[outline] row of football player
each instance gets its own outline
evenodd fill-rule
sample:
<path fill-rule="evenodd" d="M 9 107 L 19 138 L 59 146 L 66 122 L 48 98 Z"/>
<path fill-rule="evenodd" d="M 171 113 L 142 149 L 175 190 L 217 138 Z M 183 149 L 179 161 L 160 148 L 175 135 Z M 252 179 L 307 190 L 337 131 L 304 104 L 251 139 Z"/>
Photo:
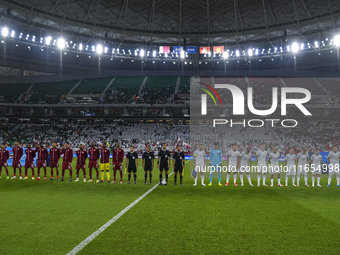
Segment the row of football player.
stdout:
<path fill-rule="evenodd" d="M 309 156 L 306 147 L 299 154 L 295 155 L 293 148 L 289 148 L 289 152 L 285 157 L 285 162 L 287 165 L 287 170 L 285 178 L 285 186 L 288 186 L 289 177 L 292 177 L 292 186 L 299 186 L 300 180 L 300 175 L 304 174 L 305 186 L 309 187 L 307 175 L 309 170 L 309 163 L 311 164 L 312 172 L 312 186 L 314 187 L 315 181 L 315 177 L 317 177 L 317 187 L 321 187 L 320 182 L 320 178 L 322 167 L 322 156 L 319 154 L 320 150 L 316 148 L 313 155 Z M 278 186 L 282 186 L 280 176 L 280 169 L 279 162 L 280 154 L 275 146 L 270 154 L 265 148 L 265 144 L 262 144 L 260 149 L 256 152 L 257 170 L 257 185 L 261 186 L 261 173 L 263 181 L 262 185 L 266 187 L 267 158 L 270 166 L 271 182 L 272 187 L 274 184 L 274 175 L 277 174 Z M 227 152 L 227 164 L 228 168 L 225 187 L 229 185 L 230 174 L 232 169 L 244 169 L 250 186 L 253 186 L 250 176 L 251 158 L 252 156 L 249 148 L 241 153 L 237 150 L 237 144 L 233 144 L 231 149 Z M 210 181 L 209 186 L 212 186 L 213 173 L 217 171 L 218 177 L 218 185 L 222 187 L 221 180 L 222 150 L 218 149 L 218 143 L 214 143 L 214 148 L 210 152 Z M 339 163 L 340 153 L 338 150 L 337 146 L 333 146 L 332 151 L 329 152 L 328 157 L 329 166 L 330 168 L 328 180 L 328 188 L 330 186 L 333 175 L 336 173 L 337 187 L 340 187 L 340 178 Z M 194 172 L 195 180 L 194 186 L 197 186 L 197 172 L 201 172 L 201 185 L 205 186 L 204 181 L 204 172 L 203 168 L 206 167 L 206 156 L 201 143 L 198 149 L 194 151 L 195 168 Z M 234 180 L 233 185 L 237 187 L 237 172 L 240 172 L 241 187 L 244 185 L 243 178 L 243 171 L 234 171 Z M 298 172 L 296 173 L 296 162 L 298 165 Z M 297 185 L 295 182 L 296 175 L 297 173 Z"/>
<path fill-rule="evenodd" d="M 46 180 L 47 166 L 47 159 L 50 155 L 51 182 L 54 178 L 54 170 L 56 170 L 56 179 L 59 180 L 59 160 L 61 156 L 63 157 L 62 168 L 62 176 L 61 181 L 64 181 L 65 170 L 70 171 L 70 181 L 72 181 L 72 169 L 73 151 L 70 147 L 67 141 L 61 151 L 53 141 L 52 146 L 49 151 L 40 144 L 36 149 L 32 149 L 31 144 L 27 144 L 25 152 L 26 156 L 25 163 L 25 175 L 24 179 L 28 179 L 27 175 L 28 169 L 32 169 L 32 180 L 34 180 L 34 159 L 37 154 L 37 180 L 40 180 L 40 169 L 44 168 L 44 180 Z M 90 178 L 88 182 L 92 182 L 92 168 L 96 170 L 98 182 L 104 182 L 105 170 L 107 176 L 107 180 L 110 184 L 109 162 L 110 152 L 105 143 L 101 149 L 97 149 L 93 141 L 89 149 L 86 151 L 81 143 L 79 149 L 76 153 L 77 157 L 76 168 L 77 181 L 79 181 L 79 171 L 83 170 L 84 182 L 86 182 L 86 159 L 89 159 L 88 165 Z M 157 160 L 157 166 L 160 171 L 159 178 L 162 185 L 163 171 L 165 172 L 166 186 L 168 179 L 168 171 L 170 168 L 171 156 L 166 144 L 163 144 L 163 149 L 159 152 Z M 138 155 L 135 151 L 132 145 L 126 156 L 125 167 L 125 173 L 128 172 L 128 184 L 130 184 L 132 173 L 134 176 L 134 183 L 137 183 Z M 124 156 L 124 150 L 120 148 L 120 144 L 118 141 L 112 155 L 113 171 L 113 179 L 112 183 L 116 183 L 116 171 L 120 171 L 120 183 L 122 184 L 123 175 L 122 168 Z M 175 174 L 175 186 L 177 183 L 177 172 L 180 176 L 180 184 L 182 185 L 183 176 L 182 175 L 185 163 L 184 154 L 181 150 L 181 146 L 178 145 L 175 152 L 172 157 L 173 161 L 173 166 Z M 152 184 L 152 173 L 155 157 L 149 145 L 142 156 L 142 167 L 145 172 L 145 184 L 147 184 L 147 178 L 149 173 L 150 184 Z M 14 174 L 11 179 L 16 179 L 16 170 L 19 169 L 20 179 L 22 179 L 21 160 L 23 153 L 23 149 L 19 146 L 19 142 L 16 140 L 13 149 L 13 159 L 12 166 Z M 7 179 L 9 179 L 8 166 L 9 153 L 3 142 L 0 151 L 0 179 L 3 166 L 7 175 Z M 99 181 L 98 160 L 100 159 L 101 180 Z"/>

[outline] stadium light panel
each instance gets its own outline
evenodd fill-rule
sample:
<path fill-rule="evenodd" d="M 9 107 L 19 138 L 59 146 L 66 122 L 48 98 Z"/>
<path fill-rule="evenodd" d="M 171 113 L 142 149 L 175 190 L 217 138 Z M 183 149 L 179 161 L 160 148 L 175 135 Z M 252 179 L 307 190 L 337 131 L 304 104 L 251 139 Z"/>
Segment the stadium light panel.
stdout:
<path fill-rule="evenodd" d="M 108 51 L 108 47 L 105 47 L 104 49 L 104 53 L 107 53 Z"/>
<path fill-rule="evenodd" d="M 99 44 L 96 46 L 96 51 L 98 54 L 102 54 L 103 52 L 103 46 Z"/>
<path fill-rule="evenodd" d="M 65 40 L 63 38 L 59 38 L 57 42 L 57 45 L 59 49 L 63 49 L 65 46 Z"/>
<path fill-rule="evenodd" d="M 226 59 L 228 58 L 228 52 L 224 51 L 226 52 L 223 52 L 223 58 Z"/>
<path fill-rule="evenodd" d="M 295 53 L 299 51 L 299 45 L 297 43 L 293 43 L 291 47 L 293 53 L 294 52 Z"/>
<path fill-rule="evenodd" d="M 183 51 L 182 50 L 180 54 L 181 58 L 182 58 L 186 57 L 185 56 Z"/>
<path fill-rule="evenodd" d="M 236 50 L 236 57 L 239 57 L 240 55 L 240 54 L 239 50 Z"/>
<path fill-rule="evenodd" d="M 140 57 L 144 57 L 145 52 L 143 51 L 145 50 L 141 50 L 140 53 Z"/>
<path fill-rule="evenodd" d="M 156 51 L 153 51 L 153 52 L 152 56 L 155 57 L 156 57 L 156 53 L 157 55 Z"/>
<path fill-rule="evenodd" d="M 15 35 L 15 31 L 13 29 L 11 32 L 11 37 L 14 37 Z"/>
<path fill-rule="evenodd" d="M 258 55 L 259 54 L 259 50 L 257 48 L 255 51 L 255 55 Z"/>
<path fill-rule="evenodd" d="M 338 47 L 340 46 L 340 35 L 336 35 L 333 40 L 334 45 Z"/>
<path fill-rule="evenodd" d="M 304 48 L 304 43 L 301 43 L 300 48 L 302 51 Z"/>
<path fill-rule="evenodd" d="M 253 56 L 253 50 L 252 49 L 248 49 L 248 55 L 249 57 Z"/>
<path fill-rule="evenodd" d="M 3 27 L 2 30 L 2 36 L 7 37 L 9 32 L 9 31 L 7 27 Z"/>

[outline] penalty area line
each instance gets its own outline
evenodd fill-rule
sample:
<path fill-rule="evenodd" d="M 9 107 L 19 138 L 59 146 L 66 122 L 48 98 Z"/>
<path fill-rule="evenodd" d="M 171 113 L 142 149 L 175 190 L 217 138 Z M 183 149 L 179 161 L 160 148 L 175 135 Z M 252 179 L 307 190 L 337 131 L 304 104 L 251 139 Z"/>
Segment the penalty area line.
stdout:
<path fill-rule="evenodd" d="M 88 244 L 111 225 L 128 211 L 135 205 L 150 193 L 159 186 L 159 183 L 155 185 L 141 196 L 125 208 L 115 216 L 107 222 L 92 234 L 66 254 L 67 255 L 72 255 L 76 254 L 80 251 Z M 170 176 L 175 172 L 173 172 L 168 175 Z"/>

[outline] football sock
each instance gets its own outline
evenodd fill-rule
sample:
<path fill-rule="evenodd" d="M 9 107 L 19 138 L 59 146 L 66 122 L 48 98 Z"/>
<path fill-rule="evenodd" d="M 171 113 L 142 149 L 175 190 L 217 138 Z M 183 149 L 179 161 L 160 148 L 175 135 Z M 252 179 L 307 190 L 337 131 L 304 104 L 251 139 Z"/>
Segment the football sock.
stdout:
<path fill-rule="evenodd" d="M 271 177 L 271 185 L 273 185 L 273 179 Z"/>
<path fill-rule="evenodd" d="M 64 175 L 65 171 L 63 168 L 62 173 L 62 179 L 64 179 Z"/>
<path fill-rule="evenodd" d="M 320 185 L 320 177 L 318 175 L 317 180 L 317 185 Z"/>
<path fill-rule="evenodd" d="M 218 172 L 218 182 L 221 183 L 221 174 L 222 173 Z"/>
<path fill-rule="evenodd" d="M 210 183 L 212 183 L 213 173 L 210 173 L 210 178 L 209 176 L 210 179 Z"/>
<path fill-rule="evenodd" d="M 136 172 L 134 175 L 134 180 L 136 183 L 137 177 Z"/>
<path fill-rule="evenodd" d="M 181 184 L 183 180 L 183 176 L 181 175 L 180 175 L 180 182 Z"/>
<path fill-rule="evenodd" d="M 328 185 L 330 185 L 332 177 L 333 176 L 329 175 L 328 180 Z"/>
<path fill-rule="evenodd" d="M 174 175 L 174 183 L 176 183 L 177 179 L 177 175 Z"/>
<path fill-rule="evenodd" d="M 131 173 L 129 173 L 128 176 L 128 181 L 130 182 L 131 177 Z"/>
<path fill-rule="evenodd" d="M 79 177 L 79 169 L 78 171 L 77 169 L 76 174 L 77 180 Z"/>
<path fill-rule="evenodd" d="M 299 185 L 300 181 L 300 174 L 298 174 L 297 177 L 297 185 Z"/>
<path fill-rule="evenodd" d="M 152 174 L 151 173 L 149 174 L 150 184 L 152 181 Z"/>
<path fill-rule="evenodd" d="M 336 178 L 337 180 L 337 185 L 339 185 L 340 183 L 340 177 L 337 176 Z"/>
<path fill-rule="evenodd" d="M 201 175 L 201 184 L 204 184 L 204 175 Z"/>
<path fill-rule="evenodd" d="M 196 173 L 195 181 L 195 185 L 197 185 L 197 175 Z"/>
<path fill-rule="evenodd" d="M 260 182 L 261 176 L 258 174 L 257 176 L 258 186 L 260 186 Z"/>
<path fill-rule="evenodd" d="M 87 179 L 86 178 L 86 172 L 83 168 L 83 178 Z"/>
<path fill-rule="evenodd" d="M 251 179 L 250 174 L 247 174 L 247 178 L 250 185 L 251 183 Z"/>
<path fill-rule="evenodd" d="M 44 177 L 46 178 L 47 171 L 45 167 L 44 170 Z"/>
<path fill-rule="evenodd" d="M 104 180 L 104 170 L 102 170 L 101 173 L 101 180 Z"/>
<path fill-rule="evenodd" d="M 106 172 L 108 182 L 110 179 L 110 174 L 108 170 Z"/>
<path fill-rule="evenodd" d="M 145 178 L 145 182 L 147 182 L 147 172 L 146 171 L 144 176 Z"/>
<path fill-rule="evenodd" d="M 162 174 L 159 174 L 159 177 L 161 183 L 162 181 Z"/>
<path fill-rule="evenodd" d="M 312 178 L 312 184 L 314 187 L 315 179 L 315 175 L 313 175 Z"/>
<path fill-rule="evenodd" d="M 234 173 L 234 183 L 236 183 L 237 179 L 237 173 Z"/>
<path fill-rule="evenodd" d="M 40 170 L 39 168 L 37 172 L 38 178 L 40 177 Z"/>
<path fill-rule="evenodd" d="M 288 175 L 286 175 L 285 180 L 286 186 L 288 183 Z"/>
<path fill-rule="evenodd" d="M 265 185 L 266 179 L 266 174 L 263 174 L 262 179 L 263 177 L 263 185 Z"/>
<path fill-rule="evenodd" d="M 240 179 L 242 186 L 244 184 L 243 181 L 243 173 L 240 173 Z"/>
<path fill-rule="evenodd" d="M 166 178 L 166 182 L 168 182 L 168 174 L 166 172 L 165 176 Z"/>
<path fill-rule="evenodd" d="M 92 181 L 92 169 L 89 169 L 89 176 Z"/>
<path fill-rule="evenodd" d="M 71 169 L 69 170 L 70 174 L 70 179 L 72 179 L 73 174 Z"/>
<path fill-rule="evenodd" d="M 305 184 L 307 185 L 308 179 L 306 174 L 304 177 Z"/>
<path fill-rule="evenodd" d="M 278 178 L 278 184 L 282 184 L 280 183 L 281 179 L 279 178 Z"/>
<path fill-rule="evenodd" d="M 295 184 L 295 176 L 292 176 L 292 184 Z"/>
<path fill-rule="evenodd" d="M 116 181 L 116 170 L 113 170 L 113 180 Z"/>
<path fill-rule="evenodd" d="M 227 173 L 226 183 L 229 183 L 230 173 Z"/>
<path fill-rule="evenodd" d="M 123 171 L 122 170 L 118 170 L 120 171 L 120 179 L 122 182 L 123 176 Z"/>
<path fill-rule="evenodd" d="M 97 181 L 99 178 L 99 170 L 97 168 L 96 171 Z"/>

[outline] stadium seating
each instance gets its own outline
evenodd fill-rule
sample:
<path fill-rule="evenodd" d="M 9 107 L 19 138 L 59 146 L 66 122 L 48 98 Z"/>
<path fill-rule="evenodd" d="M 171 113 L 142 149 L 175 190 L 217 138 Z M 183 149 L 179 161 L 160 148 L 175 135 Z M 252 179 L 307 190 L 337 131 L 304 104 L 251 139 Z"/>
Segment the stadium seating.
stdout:
<path fill-rule="evenodd" d="M 190 80 L 191 76 L 181 76 L 180 78 L 180 82 L 179 87 L 177 93 L 178 94 L 189 94 L 190 92 Z"/>
<path fill-rule="evenodd" d="M 338 96 L 339 98 L 340 94 L 340 81 L 329 79 L 318 79 L 318 80 L 321 84 L 328 92 L 331 95 Z"/>
<path fill-rule="evenodd" d="M 177 78 L 177 76 L 157 76 L 153 77 L 148 77 L 148 78 L 144 87 L 142 91 L 142 94 L 143 102 L 156 104 L 157 103 L 169 103 L 171 99 L 171 95 L 174 94 L 176 86 Z"/>
<path fill-rule="evenodd" d="M 36 103 L 43 103 L 41 102 L 48 103 L 57 103 L 60 101 L 60 97 L 63 95 L 67 95 L 68 92 L 76 85 L 79 80 L 72 80 L 68 81 L 57 82 L 45 83 L 37 83 L 35 84 L 30 92 L 30 95 L 29 102 Z"/>
<path fill-rule="evenodd" d="M 26 93 L 27 90 L 31 84 L 27 83 L 20 83 L 16 84 L 0 84 L 0 90 L 1 92 L 0 97 L 0 101 L 4 102 L 5 103 L 13 103 L 18 102 L 21 100 L 20 96 Z"/>
<path fill-rule="evenodd" d="M 133 101 L 133 96 L 137 94 L 140 88 L 143 81 L 144 77 L 140 76 L 135 76 L 137 77 L 116 77 L 114 81 L 107 92 L 106 91 L 105 103 L 113 103 L 117 104 L 124 103 L 128 103 Z"/>
<path fill-rule="evenodd" d="M 308 89 L 312 94 L 313 95 L 327 95 L 327 93 L 317 84 L 313 78 L 283 78 L 283 79 L 285 83 L 288 87 L 300 87 Z"/>
<path fill-rule="evenodd" d="M 105 91 L 104 90 L 109 83 L 111 81 L 113 77 L 109 77 L 107 78 L 103 78 L 89 79 L 85 79 L 81 81 L 81 82 L 77 87 L 72 93 L 73 94 L 101 94 Z"/>

